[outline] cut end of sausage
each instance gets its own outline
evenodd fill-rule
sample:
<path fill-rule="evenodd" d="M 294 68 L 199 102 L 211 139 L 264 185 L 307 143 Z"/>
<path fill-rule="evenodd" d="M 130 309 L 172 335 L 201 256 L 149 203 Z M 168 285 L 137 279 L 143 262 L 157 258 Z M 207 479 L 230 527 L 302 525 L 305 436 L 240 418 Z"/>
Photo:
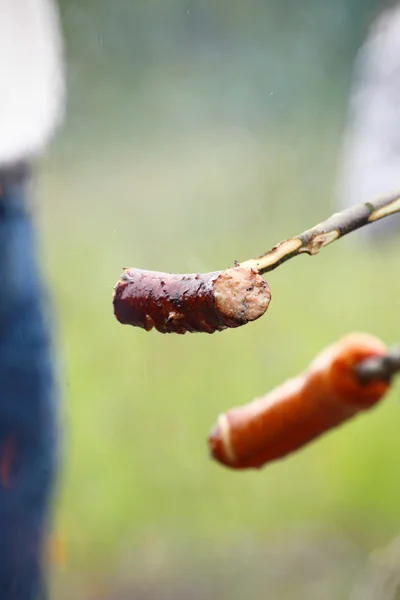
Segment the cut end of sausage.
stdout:
<path fill-rule="evenodd" d="M 266 311 L 269 305 L 271 298 L 270 288 L 264 279 L 259 275 L 257 271 L 236 266 L 223 271 L 214 282 L 213 291 L 216 306 L 220 313 L 225 317 L 234 321 L 239 324 L 243 324 L 260 318 Z"/>
<path fill-rule="evenodd" d="M 216 425 L 212 429 L 208 438 L 208 444 L 211 456 L 214 459 L 220 463 L 235 469 L 236 455 L 232 446 L 230 427 L 228 416 L 227 414 L 221 414 Z"/>
<path fill-rule="evenodd" d="M 208 439 L 208 444 L 211 456 L 218 461 L 224 462 L 224 452 L 223 443 L 220 430 L 216 423 L 210 432 Z"/>

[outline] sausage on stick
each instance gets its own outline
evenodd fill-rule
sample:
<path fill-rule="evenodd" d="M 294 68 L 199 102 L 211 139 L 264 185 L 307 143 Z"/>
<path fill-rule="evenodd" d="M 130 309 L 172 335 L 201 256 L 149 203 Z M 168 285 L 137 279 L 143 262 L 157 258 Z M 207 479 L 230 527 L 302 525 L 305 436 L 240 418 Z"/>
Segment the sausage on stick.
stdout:
<path fill-rule="evenodd" d="M 220 416 L 209 437 L 209 448 L 214 459 L 232 469 L 260 468 L 268 462 L 280 459 L 293 452 L 330 430 L 349 420 L 362 411 L 369 409 L 382 399 L 390 385 L 390 381 L 375 379 L 362 383 L 356 372 L 356 366 L 368 359 L 385 356 L 387 352 L 386 346 L 374 336 L 364 333 L 354 333 L 346 336 L 324 350 L 315 358 L 305 372 L 287 381 L 270 392 L 246 405 L 228 411 Z"/>

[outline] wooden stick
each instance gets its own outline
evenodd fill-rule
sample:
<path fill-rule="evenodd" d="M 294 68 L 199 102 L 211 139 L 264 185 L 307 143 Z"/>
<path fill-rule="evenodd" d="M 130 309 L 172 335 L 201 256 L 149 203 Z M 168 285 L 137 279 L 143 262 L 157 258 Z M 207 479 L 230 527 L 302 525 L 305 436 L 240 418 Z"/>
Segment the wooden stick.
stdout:
<path fill-rule="evenodd" d="M 317 254 L 326 246 L 347 234 L 390 215 L 400 212 L 400 193 L 382 197 L 374 201 L 358 204 L 339 213 L 334 214 L 326 220 L 295 237 L 282 241 L 264 254 L 256 258 L 240 263 L 240 267 L 256 269 L 261 274 L 266 273 L 273 270 L 291 258 L 305 253 L 311 255 Z"/>

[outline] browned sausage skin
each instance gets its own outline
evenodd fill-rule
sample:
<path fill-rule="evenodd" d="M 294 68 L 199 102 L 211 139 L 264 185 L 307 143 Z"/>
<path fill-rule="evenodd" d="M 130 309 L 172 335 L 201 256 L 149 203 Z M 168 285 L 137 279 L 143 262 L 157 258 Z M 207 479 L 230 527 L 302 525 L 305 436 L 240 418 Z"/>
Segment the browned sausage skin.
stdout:
<path fill-rule="evenodd" d="M 125 269 L 114 289 L 113 303 L 115 316 L 120 323 L 142 328 L 148 331 L 154 328 L 162 333 L 171 333 L 202 332 L 211 333 L 241 326 L 262 316 L 268 308 L 271 297 L 269 286 L 254 268 L 244 268 L 237 265 L 224 271 L 201 274 L 180 275 L 130 268 Z"/>

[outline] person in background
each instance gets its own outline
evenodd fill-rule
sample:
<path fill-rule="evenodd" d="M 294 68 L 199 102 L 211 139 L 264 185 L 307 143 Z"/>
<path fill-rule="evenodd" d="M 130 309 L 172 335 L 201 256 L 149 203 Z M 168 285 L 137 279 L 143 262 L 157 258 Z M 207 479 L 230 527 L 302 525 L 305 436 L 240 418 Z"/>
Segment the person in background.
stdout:
<path fill-rule="evenodd" d="M 384 194 L 400 193 L 400 4 L 396 2 L 385 3 L 377 18 L 373 21 L 356 60 L 350 102 L 348 122 L 344 137 L 344 147 L 339 174 L 338 202 L 342 209 Z M 400 214 L 388 218 L 364 228 L 360 232 L 371 241 L 384 241 L 394 237 L 400 233 Z"/>
<path fill-rule="evenodd" d="M 63 49 L 57 9 L 50 0 L 0 0 L 0 254 L 0 577 L 0 599 L 5 600 L 37 600 L 45 595 L 44 567 L 53 492 L 56 479 L 58 456 L 58 391 L 45 286 L 38 263 L 35 229 L 31 205 L 34 164 L 43 153 L 62 120 L 64 109 Z"/>

